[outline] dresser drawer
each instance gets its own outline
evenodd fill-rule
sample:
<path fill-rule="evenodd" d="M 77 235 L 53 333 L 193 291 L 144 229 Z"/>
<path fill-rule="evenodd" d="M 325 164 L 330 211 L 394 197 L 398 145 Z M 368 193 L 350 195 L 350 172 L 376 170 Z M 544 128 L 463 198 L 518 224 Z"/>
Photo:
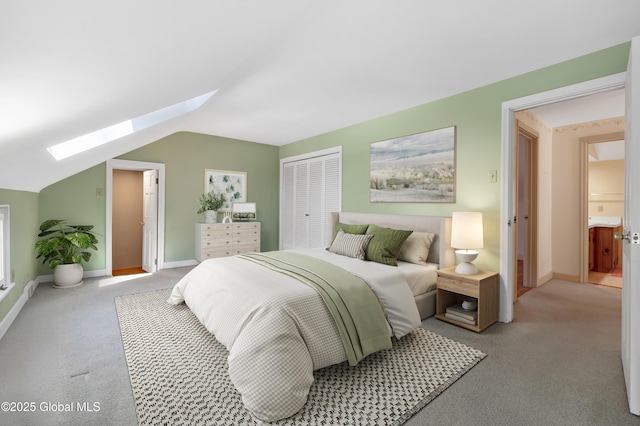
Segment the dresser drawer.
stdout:
<path fill-rule="evenodd" d="M 233 248 L 233 255 L 248 253 L 253 252 L 258 252 L 260 251 L 260 247 L 259 243 L 253 243 L 255 244 L 250 244 L 234 245 Z"/>
<path fill-rule="evenodd" d="M 203 239 L 202 240 L 200 245 L 202 250 L 213 248 L 220 248 L 229 247 L 233 246 L 231 236 L 227 237 L 215 239 L 217 238 Z"/>
<path fill-rule="evenodd" d="M 201 240 L 218 239 L 231 239 L 232 234 L 232 230 L 229 226 L 229 228 L 222 228 L 202 229 L 200 234 Z"/>
<path fill-rule="evenodd" d="M 230 256 L 234 254 L 230 246 L 223 248 L 217 248 L 203 249 L 200 256 L 200 260 L 205 260 L 211 258 L 225 257 Z"/>
<path fill-rule="evenodd" d="M 260 223 L 233 223 L 233 231 L 234 239 L 238 239 L 235 237 L 242 237 L 251 235 L 256 236 L 260 235 Z"/>
<path fill-rule="evenodd" d="M 234 229 L 233 238 L 234 242 L 241 240 L 255 240 L 259 239 L 260 233 L 260 229 Z"/>
<path fill-rule="evenodd" d="M 225 224 L 219 223 L 209 224 L 205 224 L 201 223 L 200 225 L 199 223 L 200 230 L 204 232 L 204 231 L 223 230 L 223 229 L 232 230 L 233 227 L 232 224 L 227 223 Z"/>
<path fill-rule="evenodd" d="M 458 293 L 477 298 L 479 294 L 479 288 L 477 283 L 471 283 L 459 280 L 441 276 L 438 277 L 437 285 L 439 289 L 447 290 L 453 292 Z"/>

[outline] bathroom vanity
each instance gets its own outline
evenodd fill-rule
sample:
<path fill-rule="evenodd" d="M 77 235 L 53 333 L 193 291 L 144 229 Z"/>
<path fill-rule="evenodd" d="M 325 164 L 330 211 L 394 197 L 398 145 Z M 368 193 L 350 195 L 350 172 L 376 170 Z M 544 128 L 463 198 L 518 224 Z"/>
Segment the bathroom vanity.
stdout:
<path fill-rule="evenodd" d="M 591 216 L 589 219 L 589 270 L 592 271 L 609 273 L 615 268 L 621 265 L 621 259 L 622 251 L 621 242 L 614 239 L 614 232 L 621 232 L 621 218 L 617 217 L 597 216 Z"/>

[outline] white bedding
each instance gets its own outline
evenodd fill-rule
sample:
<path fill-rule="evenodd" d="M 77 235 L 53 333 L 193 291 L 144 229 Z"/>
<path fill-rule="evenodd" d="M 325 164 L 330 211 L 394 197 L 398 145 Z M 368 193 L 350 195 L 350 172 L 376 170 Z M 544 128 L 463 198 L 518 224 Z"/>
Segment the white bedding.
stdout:
<path fill-rule="evenodd" d="M 168 302 L 174 304 L 185 302 L 204 325 L 229 351 L 229 376 L 240 394 L 246 407 L 260 420 L 273 421 L 292 416 L 304 406 L 313 378 L 313 370 L 342 362 L 347 359 L 335 322 L 318 293 L 295 279 L 238 257 L 227 257 L 207 260 L 188 273 L 174 288 Z M 346 269 L 368 282 L 380 301 L 393 334 L 399 338 L 420 326 L 420 316 L 403 273 L 397 268 L 341 256 L 320 249 L 295 251 L 329 261 Z"/>
<path fill-rule="evenodd" d="M 437 264 L 431 263 L 427 263 L 426 266 L 417 264 L 400 261 L 398 261 L 398 267 L 404 274 L 413 296 L 417 296 L 435 290 L 437 281 L 437 271 L 439 268 Z"/>

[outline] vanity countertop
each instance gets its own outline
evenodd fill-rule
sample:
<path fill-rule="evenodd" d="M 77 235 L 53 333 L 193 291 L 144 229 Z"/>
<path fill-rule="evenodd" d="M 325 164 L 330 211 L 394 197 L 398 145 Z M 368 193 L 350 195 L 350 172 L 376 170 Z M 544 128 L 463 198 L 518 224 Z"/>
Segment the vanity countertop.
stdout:
<path fill-rule="evenodd" d="M 617 227 L 621 225 L 621 217 L 601 216 L 589 216 L 588 221 L 588 228 L 599 227 L 606 227 L 613 228 Z"/>

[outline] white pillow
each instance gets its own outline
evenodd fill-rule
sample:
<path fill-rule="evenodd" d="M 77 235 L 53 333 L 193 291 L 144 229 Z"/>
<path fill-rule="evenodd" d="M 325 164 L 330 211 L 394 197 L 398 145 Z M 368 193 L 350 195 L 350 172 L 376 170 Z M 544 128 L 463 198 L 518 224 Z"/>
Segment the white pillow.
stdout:
<path fill-rule="evenodd" d="M 428 257 L 430 247 L 434 238 L 434 234 L 425 232 L 413 232 L 405 241 L 401 247 L 397 258 L 399 260 L 422 265 L 426 265 L 426 261 Z"/>
<path fill-rule="evenodd" d="M 350 257 L 362 260 L 365 260 L 365 251 L 370 241 L 373 237 L 373 235 L 363 234 L 349 234 L 340 229 L 337 234 L 332 244 L 329 248 L 329 251 L 333 253 Z"/>

